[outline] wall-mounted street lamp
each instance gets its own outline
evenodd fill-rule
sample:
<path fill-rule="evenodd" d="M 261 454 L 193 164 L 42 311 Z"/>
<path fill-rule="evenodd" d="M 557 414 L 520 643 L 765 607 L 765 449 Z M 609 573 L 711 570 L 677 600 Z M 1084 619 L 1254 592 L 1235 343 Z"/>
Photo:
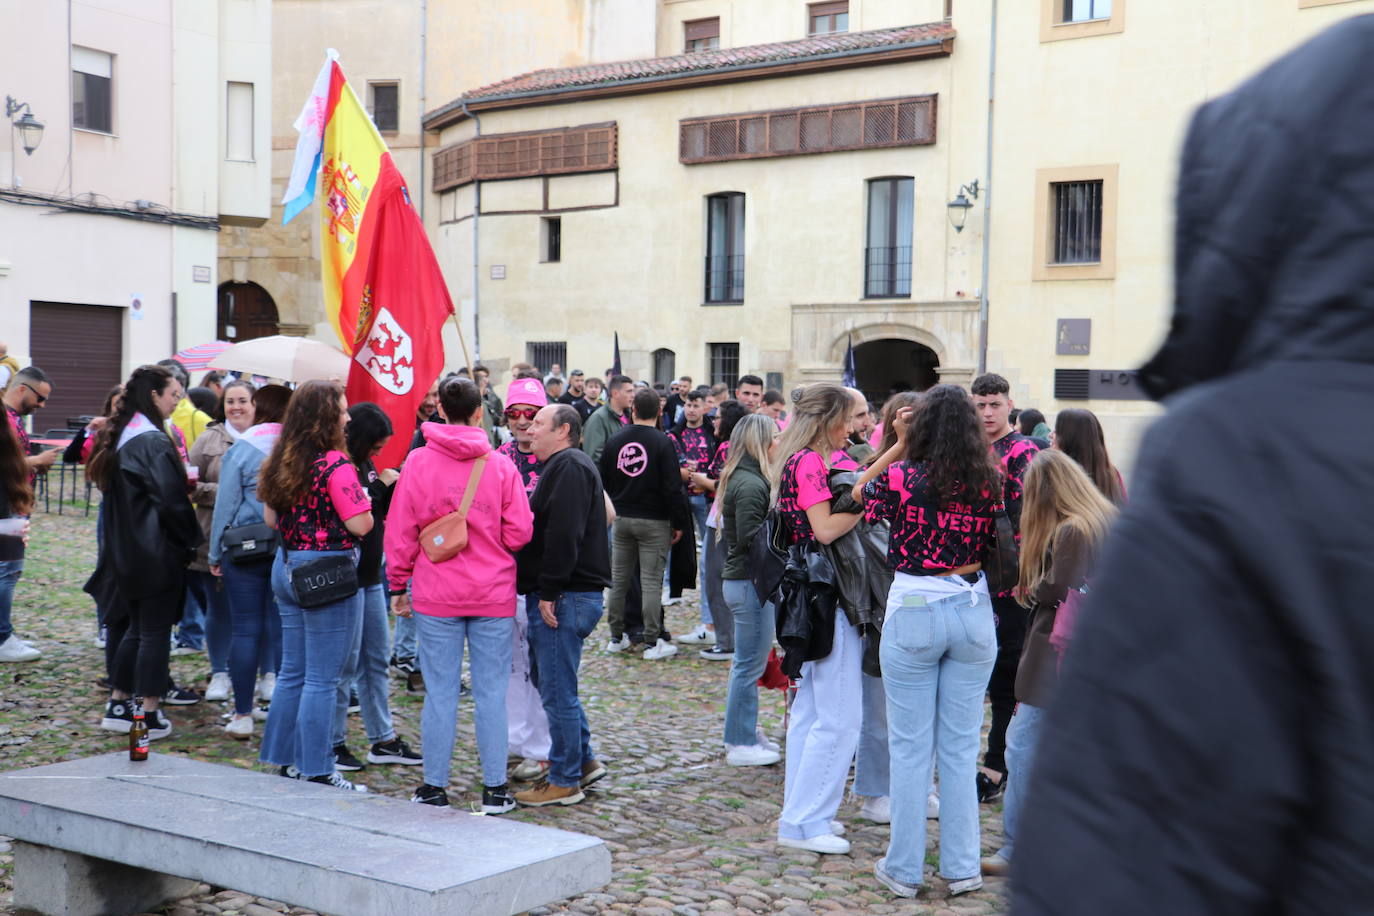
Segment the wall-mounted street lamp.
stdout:
<path fill-rule="evenodd" d="M 16 130 L 20 133 L 22 147 L 27 155 L 32 155 L 41 142 L 45 125 L 34 117 L 28 103 L 18 102 L 13 97 L 6 95 L 5 114 L 12 124 L 12 130 Z M 25 111 L 23 115 L 16 120 L 15 115 L 21 110 Z"/>
<path fill-rule="evenodd" d="M 970 183 L 961 186 L 955 199 L 947 204 L 950 222 L 957 232 L 961 232 L 964 227 L 968 212 L 973 206 L 972 200 L 977 200 L 980 193 L 980 182 L 976 179 Z"/>

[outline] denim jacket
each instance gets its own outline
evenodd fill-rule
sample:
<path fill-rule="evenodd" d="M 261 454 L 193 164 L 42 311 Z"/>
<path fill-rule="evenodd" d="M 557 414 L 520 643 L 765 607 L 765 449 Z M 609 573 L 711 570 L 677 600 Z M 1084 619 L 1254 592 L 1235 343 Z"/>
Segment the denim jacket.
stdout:
<path fill-rule="evenodd" d="M 221 564 L 222 532 L 227 528 L 264 522 L 264 508 L 257 495 L 259 469 L 268 456 L 250 442 L 241 439 L 233 444 L 224 455 L 220 468 L 220 479 L 211 523 L 208 562 L 212 565 Z"/>

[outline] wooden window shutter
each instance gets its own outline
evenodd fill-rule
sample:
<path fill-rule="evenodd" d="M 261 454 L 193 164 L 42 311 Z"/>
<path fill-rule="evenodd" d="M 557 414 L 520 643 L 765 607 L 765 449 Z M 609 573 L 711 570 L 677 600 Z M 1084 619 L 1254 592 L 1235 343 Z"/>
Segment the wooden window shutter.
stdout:
<path fill-rule="evenodd" d="M 684 37 L 687 42 L 720 37 L 720 21 L 719 17 L 710 18 L 684 22 Z"/>
<path fill-rule="evenodd" d="M 809 9 L 811 17 L 844 14 L 849 13 L 849 5 L 848 0 L 836 0 L 836 2 L 825 2 L 810 4 Z"/>
<path fill-rule="evenodd" d="M 609 123 L 550 130 L 478 137 L 442 149 L 434 154 L 434 191 L 439 192 L 473 181 L 610 170 L 618 167 L 617 124 Z"/>

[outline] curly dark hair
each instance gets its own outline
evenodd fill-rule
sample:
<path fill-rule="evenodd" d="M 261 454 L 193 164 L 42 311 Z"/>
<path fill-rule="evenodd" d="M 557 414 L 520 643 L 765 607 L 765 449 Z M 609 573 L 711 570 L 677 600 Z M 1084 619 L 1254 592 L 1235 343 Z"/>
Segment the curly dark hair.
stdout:
<path fill-rule="evenodd" d="M 312 466 L 315 460 L 327 450 L 345 451 L 345 439 L 341 425 L 343 389 L 339 382 L 311 379 L 293 393 L 287 405 L 280 436 L 260 473 L 258 493 L 262 502 L 280 514 L 303 500 L 310 490 Z"/>
<path fill-rule="evenodd" d="M 909 437 L 908 461 L 926 463 L 928 470 L 928 480 L 943 504 L 962 494 L 974 495 L 985 491 L 1001 496 L 1002 474 L 984 435 L 970 396 L 963 388 L 942 383 L 926 390 L 921 408 L 919 421 Z"/>
<path fill-rule="evenodd" d="M 733 433 L 735 427 L 744 417 L 749 415 L 750 411 L 742 403 L 735 399 L 727 399 L 718 405 L 718 416 L 720 423 L 719 433 L 716 438 L 718 442 L 725 442 L 729 440 Z"/>

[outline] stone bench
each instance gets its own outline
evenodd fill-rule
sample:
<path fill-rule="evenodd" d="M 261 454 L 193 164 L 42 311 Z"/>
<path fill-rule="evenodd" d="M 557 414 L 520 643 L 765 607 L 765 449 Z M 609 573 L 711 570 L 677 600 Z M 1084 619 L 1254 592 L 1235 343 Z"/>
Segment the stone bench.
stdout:
<path fill-rule="evenodd" d="M 103 916 L 139 912 L 188 894 L 199 881 L 340 916 L 459 914 L 512 914 L 601 887 L 610 881 L 610 853 L 599 838 L 504 819 L 415 804 L 379 795 L 355 793 L 268 774 L 155 753 L 145 762 L 132 762 L 121 752 L 0 774 L 0 833 L 14 838 L 14 903 L 16 908 L 63 916 Z"/>

